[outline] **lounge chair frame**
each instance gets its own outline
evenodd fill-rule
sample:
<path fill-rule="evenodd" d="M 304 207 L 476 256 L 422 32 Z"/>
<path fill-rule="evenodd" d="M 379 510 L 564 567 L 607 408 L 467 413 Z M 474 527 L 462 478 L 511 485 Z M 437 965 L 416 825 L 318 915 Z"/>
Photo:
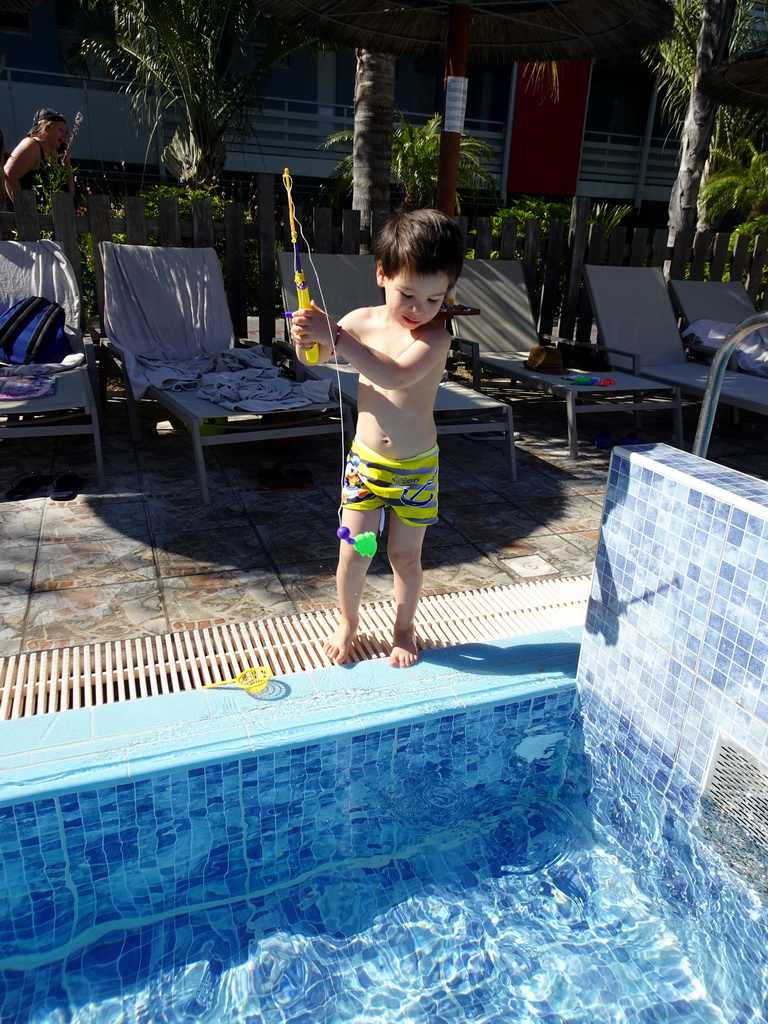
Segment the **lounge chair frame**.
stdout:
<path fill-rule="evenodd" d="M 664 277 L 660 268 L 593 266 L 586 266 L 584 272 L 586 284 L 602 344 L 644 376 L 677 388 L 701 399 L 707 390 L 709 365 L 689 361 L 682 342 L 676 317 Z M 718 399 L 723 404 L 768 415 L 768 379 L 747 373 L 727 371 L 724 376 Z"/>
<path fill-rule="evenodd" d="M 211 504 L 210 491 L 208 486 L 204 452 L 208 447 L 336 433 L 340 428 L 339 417 L 345 414 L 335 402 L 310 405 L 295 409 L 280 409 L 262 414 L 236 412 L 188 392 L 173 392 L 155 387 L 148 387 L 145 398 L 157 403 L 185 426 L 190 437 L 200 490 L 204 504 Z M 151 250 L 160 274 L 163 264 L 172 264 L 177 250 L 168 247 L 120 246 L 105 242 L 100 247 L 105 269 L 105 348 L 122 374 L 128 415 L 132 439 L 139 440 L 141 432 L 137 400 L 134 396 L 127 368 L 126 351 L 130 349 L 119 330 L 119 308 L 115 309 L 115 296 L 110 293 L 110 272 L 118 259 L 124 267 L 131 255 L 127 250 Z M 219 269 L 209 280 L 209 302 L 218 304 L 222 317 L 226 308 L 226 295 Z M 186 257 L 208 265 L 218 267 L 218 258 L 213 250 L 202 249 L 184 250 Z M 211 433 L 205 422 L 213 419 L 224 420 L 222 432 Z M 168 302 L 175 301 L 174 293 L 169 289 Z"/>
<path fill-rule="evenodd" d="M 616 368 L 590 376 L 612 379 L 615 383 L 605 387 L 570 383 L 561 377 L 578 375 L 578 370 L 567 371 L 561 376 L 531 370 L 524 365 L 532 348 L 543 343 L 537 332 L 521 263 L 517 261 L 468 261 L 456 286 L 456 300 L 465 306 L 480 308 L 480 316 L 457 316 L 453 322 L 457 353 L 471 368 L 474 388 L 481 390 L 483 369 L 531 390 L 541 391 L 565 401 L 569 456 L 574 459 L 578 457 L 578 416 L 611 411 L 637 413 L 670 409 L 673 414 L 673 443 L 682 448 L 683 434 L 680 391 L 676 386 L 657 382 L 639 374 Z M 650 401 L 629 396 L 652 396 Z M 661 392 L 669 392 L 669 398 L 658 397 Z M 595 345 L 587 345 L 586 349 L 594 353 Z"/>
<path fill-rule="evenodd" d="M 85 354 L 85 364 L 56 373 L 56 390 L 54 395 L 18 400 L 4 400 L 0 406 L 0 438 L 89 435 L 93 440 L 98 483 L 103 490 L 106 486 L 100 431 L 96 361 L 93 345 L 89 337 L 83 335 L 80 325 L 81 302 L 75 274 L 60 246 L 52 241 L 0 242 L 0 306 L 6 308 L 31 295 L 39 295 L 64 306 L 69 337 L 73 350 Z"/>
<path fill-rule="evenodd" d="M 698 320 L 710 320 L 736 325 L 757 311 L 742 281 L 700 281 L 688 280 L 669 280 L 668 288 L 674 309 L 681 318 L 681 327 L 686 327 Z M 694 343 L 686 337 L 683 342 L 687 351 L 711 362 L 716 349 L 703 345 Z M 739 370 L 738 353 L 734 352 L 729 362 L 729 370 Z"/>

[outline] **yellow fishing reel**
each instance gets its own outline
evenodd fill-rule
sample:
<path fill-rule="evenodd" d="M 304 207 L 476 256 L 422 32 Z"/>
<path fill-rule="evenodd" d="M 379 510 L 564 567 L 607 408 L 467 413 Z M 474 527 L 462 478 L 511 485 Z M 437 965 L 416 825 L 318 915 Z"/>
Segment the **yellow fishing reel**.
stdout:
<path fill-rule="evenodd" d="M 288 203 L 288 210 L 294 258 L 294 281 L 296 286 L 298 306 L 299 310 L 311 308 L 311 301 L 304 274 L 301 267 L 300 248 L 295 220 L 294 209 L 292 198 L 292 181 L 289 168 L 285 168 L 283 175 L 283 180 L 286 191 Z M 315 344 L 309 349 L 305 351 L 305 357 L 308 363 L 316 363 L 319 358 L 319 347 Z M 286 317 L 291 315 L 286 311 Z"/>

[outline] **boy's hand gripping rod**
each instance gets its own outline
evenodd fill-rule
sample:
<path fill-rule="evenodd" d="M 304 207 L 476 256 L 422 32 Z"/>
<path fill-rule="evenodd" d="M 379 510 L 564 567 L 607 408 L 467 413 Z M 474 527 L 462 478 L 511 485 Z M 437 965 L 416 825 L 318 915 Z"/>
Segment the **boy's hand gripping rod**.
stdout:
<path fill-rule="evenodd" d="M 283 180 L 287 195 L 291 235 L 294 255 L 294 280 L 297 288 L 298 306 L 299 310 L 311 308 L 311 301 L 308 289 L 301 266 L 300 257 L 300 248 L 295 221 L 293 204 L 291 192 L 292 184 L 289 169 L 285 168 L 283 175 Z M 316 343 L 309 349 L 304 352 L 308 363 L 316 363 L 319 358 L 319 350 Z"/>

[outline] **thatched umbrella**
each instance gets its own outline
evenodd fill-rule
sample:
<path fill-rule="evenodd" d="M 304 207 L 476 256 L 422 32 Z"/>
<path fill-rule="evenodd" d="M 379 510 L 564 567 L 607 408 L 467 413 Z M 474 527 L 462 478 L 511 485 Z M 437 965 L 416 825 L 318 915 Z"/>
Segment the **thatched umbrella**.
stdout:
<path fill-rule="evenodd" d="M 23 14 L 40 5 L 43 0 L 0 0 L 0 14 Z"/>
<path fill-rule="evenodd" d="M 740 55 L 722 63 L 703 76 L 699 84 L 699 89 L 720 103 L 754 109 L 768 109 L 768 45 L 745 52 Z"/>
<path fill-rule="evenodd" d="M 466 69 L 468 61 L 483 63 L 570 60 L 614 56 L 623 52 L 636 51 L 671 34 L 674 13 L 668 0 L 470 0 L 305 0 L 259 0 L 259 12 L 287 24 L 302 26 L 305 31 L 360 49 L 416 57 L 432 57 L 438 52 L 446 55 L 445 113 L 438 178 L 437 206 L 450 214 L 454 211 L 459 140 L 462 132 L 466 97 Z"/>

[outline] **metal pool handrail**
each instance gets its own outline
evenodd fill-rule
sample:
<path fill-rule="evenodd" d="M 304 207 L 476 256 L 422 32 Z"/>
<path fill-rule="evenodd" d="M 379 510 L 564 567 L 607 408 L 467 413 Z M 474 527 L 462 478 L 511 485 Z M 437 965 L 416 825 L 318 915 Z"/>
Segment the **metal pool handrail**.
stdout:
<path fill-rule="evenodd" d="M 730 356 L 744 338 L 749 334 L 762 327 L 768 327 L 768 312 L 762 311 L 751 315 L 733 327 L 715 353 L 709 372 L 692 451 L 694 455 L 706 458 L 714 419 L 724 376 Z"/>

